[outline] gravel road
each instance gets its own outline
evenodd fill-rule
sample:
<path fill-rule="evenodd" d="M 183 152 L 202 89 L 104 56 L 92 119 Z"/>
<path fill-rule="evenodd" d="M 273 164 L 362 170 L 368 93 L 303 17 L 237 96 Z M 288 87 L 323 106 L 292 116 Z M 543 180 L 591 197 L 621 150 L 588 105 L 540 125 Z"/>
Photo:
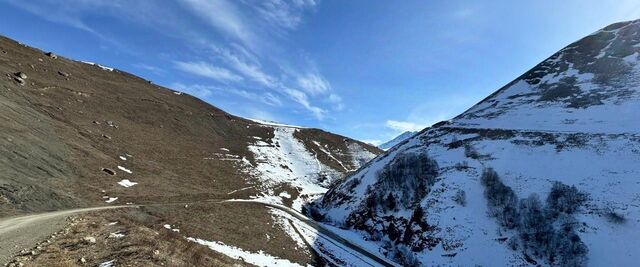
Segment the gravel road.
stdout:
<path fill-rule="evenodd" d="M 22 250 L 31 248 L 37 243 L 44 240 L 52 234 L 62 229 L 66 223 L 66 218 L 71 215 L 84 212 L 109 209 L 115 209 L 129 207 L 138 207 L 136 206 L 106 206 L 104 207 L 99 207 L 76 209 L 36 214 L 24 216 L 20 216 L 4 218 L 0 218 L 0 266 L 3 266 L 10 262 L 14 256 Z"/>

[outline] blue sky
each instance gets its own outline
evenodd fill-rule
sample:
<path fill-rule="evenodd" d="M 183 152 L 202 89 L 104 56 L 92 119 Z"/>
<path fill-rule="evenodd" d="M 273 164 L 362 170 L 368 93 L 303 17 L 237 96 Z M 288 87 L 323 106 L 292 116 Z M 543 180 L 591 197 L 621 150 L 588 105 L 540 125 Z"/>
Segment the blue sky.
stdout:
<path fill-rule="evenodd" d="M 323 129 L 374 143 L 385 141 L 406 130 L 417 130 L 458 114 L 566 45 L 598 29 L 614 22 L 640 18 L 640 2 L 630 0 L 608 1 L 577 0 L 559 1 L 404 1 L 255 0 L 168 0 L 164 1 L 106 0 L 0 0 L 0 34 L 33 46 L 79 60 L 91 61 L 130 72 L 165 86 L 187 92 L 235 115 Z"/>

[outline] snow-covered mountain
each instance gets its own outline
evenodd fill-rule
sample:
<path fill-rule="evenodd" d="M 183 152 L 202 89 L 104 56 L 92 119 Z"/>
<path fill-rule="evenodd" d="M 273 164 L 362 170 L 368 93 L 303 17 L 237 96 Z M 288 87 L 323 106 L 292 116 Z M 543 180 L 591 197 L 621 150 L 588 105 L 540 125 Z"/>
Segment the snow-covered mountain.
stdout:
<path fill-rule="evenodd" d="M 418 132 L 411 131 L 407 131 L 397 136 L 391 140 L 384 143 L 377 147 L 383 150 L 387 150 L 407 139 L 411 137 L 417 133 Z"/>
<path fill-rule="evenodd" d="M 324 196 L 309 207 L 309 213 L 318 219 L 359 233 L 389 258 L 406 265 L 504 266 L 509 265 L 594 266 L 633 266 L 640 260 L 640 188 L 640 20 L 610 25 L 566 47 L 452 120 L 434 125 L 388 151 L 333 187 Z"/>

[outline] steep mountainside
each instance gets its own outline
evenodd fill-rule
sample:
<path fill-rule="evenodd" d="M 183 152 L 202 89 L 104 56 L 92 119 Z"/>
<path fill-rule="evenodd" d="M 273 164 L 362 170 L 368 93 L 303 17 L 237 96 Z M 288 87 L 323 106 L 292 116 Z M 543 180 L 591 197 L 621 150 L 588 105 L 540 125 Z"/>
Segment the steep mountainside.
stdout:
<path fill-rule="evenodd" d="M 418 132 L 407 131 L 397 136 L 391 140 L 380 145 L 377 147 L 383 150 L 387 150 L 416 134 Z"/>
<path fill-rule="evenodd" d="M 161 87 L 128 73 L 91 63 L 71 60 L 34 49 L 0 36 L 0 170 L 0 216 L 84 206 L 192 201 L 239 198 L 267 198 L 271 201 L 301 206 L 305 199 L 311 199 L 324 191 L 331 182 L 358 168 L 381 151 L 367 144 L 320 130 L 260 123 L 231 115 L 194 97 Z M 310 251 L 283 249 L 294 242 L 281 228 L 271 227 L 274 216 L 264 208 L 247 206 L 237 207 L 220 206 L 216 208 L 193 205 L 189 210 L 176 207 L 149 208 L 148 212 L 171 223 L 180 223 L 188 235 L 203 239 L 221 241 L 251 251 L 263 251 L 304 264 L 310 261 Z M 241 230 L 236 226 L 241 221 L 247 229 Z M 210 223 L 216 223 L 216 228 L 207 227 Z"/>
<path fill-rule="evenodd" d="M 454 119 L 428 128 L 385 153 L 335 186 L 310 208 L 310 213 L 317 218 L 360 233 L 388 257 L 407 265 L 463 265 L 501 266 L 510 265 L 597 266 L 630 266 L 640 260 L 637 250 L 640 238 L 640 89 L 640 20 L 611 25 L 571 44 Z"/>

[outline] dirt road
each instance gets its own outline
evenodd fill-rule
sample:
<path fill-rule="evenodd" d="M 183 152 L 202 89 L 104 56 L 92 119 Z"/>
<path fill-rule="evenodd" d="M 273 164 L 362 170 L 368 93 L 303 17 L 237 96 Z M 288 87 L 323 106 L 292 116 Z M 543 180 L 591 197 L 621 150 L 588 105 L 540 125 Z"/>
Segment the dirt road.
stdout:
<path fill-rule="evenodd" d="M 191 204 L 196 202 L 182 202 L 178 203 L 164 203 L 120 206 L 108 206 L 67 210 L 15 217 L 4 218 L 0 218 L 0 266 L 6 265 L 17 254 L 24 248 L 29 248 L 33 246 L 64 227 L 66 217 L 83 212 L 111 209 L 130 208 L 137 208 L 143 206 L 178 205 Z M 285 206 L 257 201 L 251 200 L 229 200 L 212 199 L 203 201 L 197 203 L 209 202 L 214 203 L 252 203 L 278 209 L 288 213 L 300 221 L 336 242 L 347 248 L 357 252 L 372 261 L 381 266 L 398 266 L 398 265 L 384 258 L 378 256 L 372 253 L 352 242 L 341 237 L 325 227 L 294 210 Z"/>
<path fill-rule="evenodd" d="M 109 209 L 128 208 L 136 208 L 139 206 L 131 205 L 129 206 L 111 206 L 87 208 L 59 211 L 7 218 L 0 218 L 0 266 L 4 266 L 18 253 L 23 249 L 32 247 L 37 243 L 46 239 L 47 237 L 63 228 L 65 224 L 65 219 L 71 215 L 84 212 Z"/>

